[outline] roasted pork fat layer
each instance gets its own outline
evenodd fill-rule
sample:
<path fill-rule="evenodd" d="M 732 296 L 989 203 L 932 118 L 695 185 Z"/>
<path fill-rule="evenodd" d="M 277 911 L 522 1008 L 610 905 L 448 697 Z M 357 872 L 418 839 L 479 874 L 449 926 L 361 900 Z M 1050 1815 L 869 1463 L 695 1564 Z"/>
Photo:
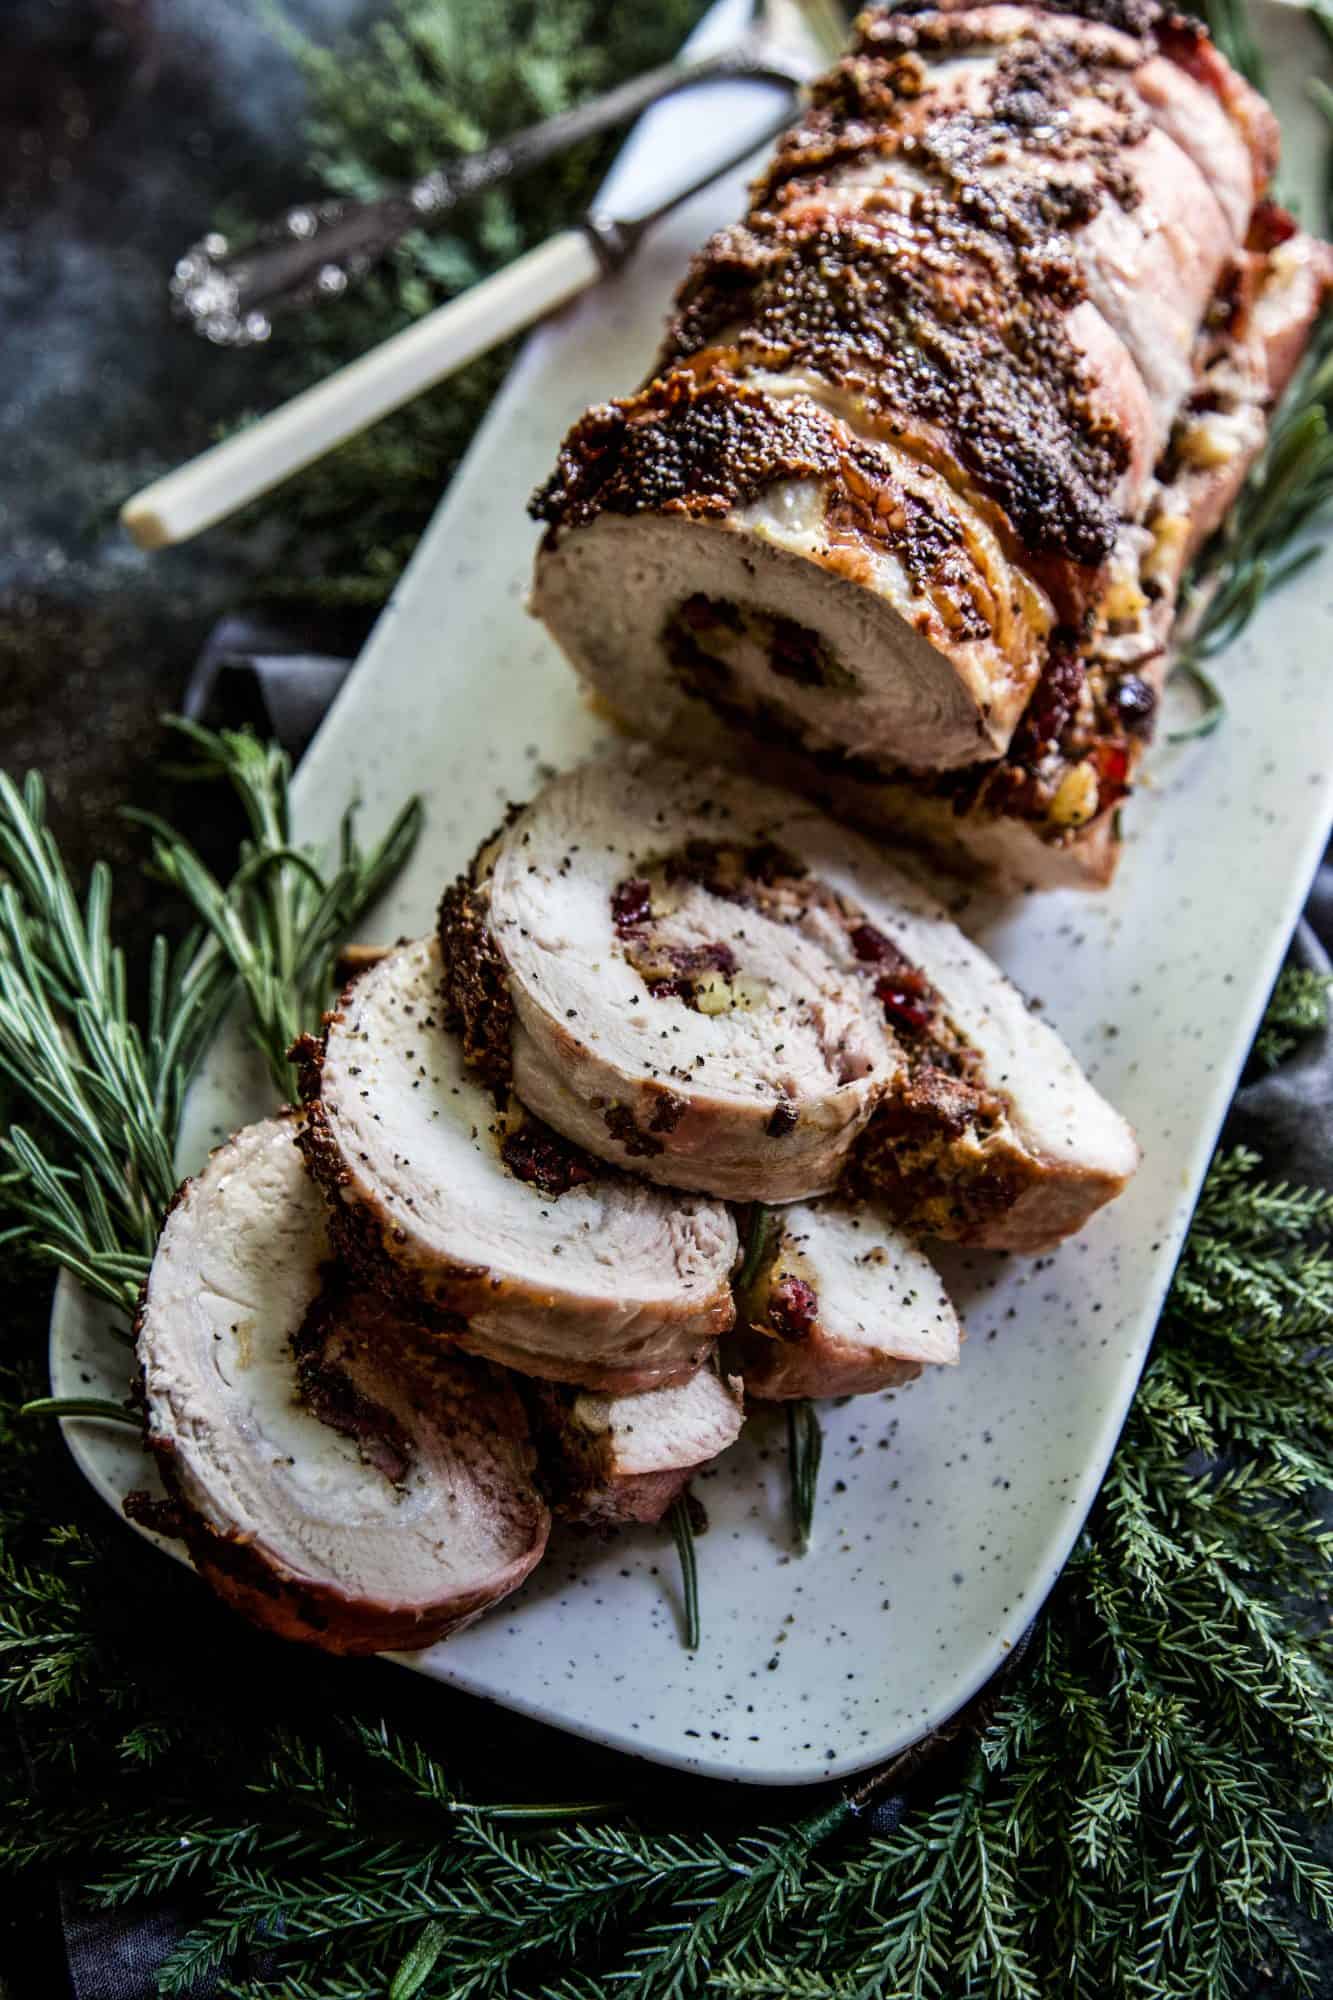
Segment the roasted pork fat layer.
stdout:
<path fill-rule="evenodd" d="M 602 700 L 634 730 L 767 767 L 873 825 L 904 826 L 1032 881 L 1107 874 L 1111 819 L 1150 727 L 1183 564 L 1224 512 L 1265 435 L 1266 413 L 1302 350 L 1328 281 L 1327 258 L 1263 197 L 1278 151 L 1273 114 L 1195 26 L 1153 4 L 953 6 L 867 13 L 854 51 L 816 87 L 807 116 L 782 142 L 744 221 L 706 244 L 686 278 L 654 377 L 636 396 L 592 410 L 573 431 L 534 509 L 547 523 L 533 605 Z"/>

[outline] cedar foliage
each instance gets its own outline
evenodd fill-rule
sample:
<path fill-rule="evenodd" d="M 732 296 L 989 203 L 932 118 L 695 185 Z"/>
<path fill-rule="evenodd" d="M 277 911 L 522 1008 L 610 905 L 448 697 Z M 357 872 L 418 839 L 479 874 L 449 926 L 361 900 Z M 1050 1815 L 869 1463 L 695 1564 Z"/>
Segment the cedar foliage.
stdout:
<path fill-rule="evenodd" d="M 494 1754 L 383 1718 L 394 1692 L 373 1671 L 299 1660 L 211 1615 L 152 1555 L 123 1547 L 109 1518 L 72 1508 L 49 1432 L 6 1419 L 0 1518 L 7 1550 L 0 1627 L 0 1693 L 21 1719 L 28 1766 L 10 1769 L 0 1859 L 11 1870 L 69 1860 L 90 1873 L 95 1899 L 114 1905 L 193 1887 L 199 1913 L 162 1976 L 169 1993 L 242 1955 L 230 1991 L 326 2000 L 387 1989 L 401 1994 L 676 2000 L 711 1992 L 805 2000 L 848 1995 L 1182 2000 L 1235 1993 L 1260 1960 L 1303 1982 L 1299 1912 L 1324 1927 L 1333 1919 L 1333 1878 L 1301 1831 L 1333 1792 L 1333 1710 L 1325 1592 L 1331 1536 L 1317 1515 L 1333 1448 L 1333 1386 L 1317 1358 L 1333 1314 L 1332 1199 L 1267 1183 L 1250 1155 L 1232 1151 L 1215 1162 L 1130 1420 L 1097 1505 L 1022 1666 L 982 1734 L 923 1782 L 896 1828 L 867 1834 L 843 1799 L 742 1832 L 723 1807 L 664 1824 L 615 1802 L 553 1803 L 485 1774 Z M 166 1631 L 151 1628 L 152 1601 L 171 1610 Z"/>

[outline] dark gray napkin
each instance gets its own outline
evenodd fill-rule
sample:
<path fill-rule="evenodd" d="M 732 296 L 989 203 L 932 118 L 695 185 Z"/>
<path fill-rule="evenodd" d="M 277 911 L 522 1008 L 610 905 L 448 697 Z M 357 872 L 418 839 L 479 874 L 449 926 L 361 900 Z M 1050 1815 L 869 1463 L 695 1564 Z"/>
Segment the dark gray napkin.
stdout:
<path fill-rule="evenodd" d="M 230 616 L 210 636 L 185 693 L 184 712 L 211 727 L 249 726 L 282 742 L 295 759 L 301 755 L 352 666 L 349 660 L 306 650 L 282 630 L 262 620 Z M 1289 1060 L 1273 1073 L 1241 1086 L 1222 1137 L 1225 1144 L 1245 1144 L 1261 1154 L 1273 1175 L 1307 1185 L 1333 1186 L 1333 1033 L 1306 1038 Z M 71 1989 L 76 2000 L 153 2000 L 157 1970 L 195 1914 L 187 1902 L 172 1900 L 143 1911 L 95 1912 L 80 1900 L 76 1884 L 62 1883 L 61 1905 Z M 1328 973 L 1333 942 L 1333 860 L 1326 856 L 1291 944 L 1288 962 Z M 895 1829 L 909 1803 L 901 1789 L 868 1805 L 863 1823 L 875 1832 Z M 211 1976 L 196 1988 L 200 2000 L 218 1991 Z M 1027 1634 L 1004 1669 L 1011 1673 L 1025 1647 Z M 994 1697 L 985 1689 L 976 1702 Z"/>

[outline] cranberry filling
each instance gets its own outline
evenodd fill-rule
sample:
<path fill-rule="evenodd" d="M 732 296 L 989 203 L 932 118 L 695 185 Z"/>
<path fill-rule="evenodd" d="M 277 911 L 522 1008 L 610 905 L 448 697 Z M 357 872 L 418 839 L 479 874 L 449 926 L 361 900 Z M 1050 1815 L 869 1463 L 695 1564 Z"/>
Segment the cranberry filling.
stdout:
<path fill-rule="evenodd" d="M 771 1290 L 768 1302 L 768 1314 L 776 1331 L 784 1338 L 799 1339 L 810 1333 L 818 1312 L 818 1297 L 813 1287 L 805 1281 L 794 1276 L 784 1276 Z"/>
<path fill-rule="evenodd" d="M 518 1179 L 534 1187 L 550 1198 L 558 1198 L 575 1186 L 591 1182 L 596 1174 L 592 1162 L 582 1152 L 538 1121 L 530 1119 L 522 1128 L 506 1137 L 501 1146 L 501 1156 L 506 1167 Z"/>
<path fill-rule="evenodd" d="M 618 933 L 622 934 L 646 923 L 652 915 L 651 889 L 648 882 L 640 878 L 628 878 L 616 886 L 612 893 L 611 904 L 614 924 Z"/>
<path fill-rule="evenodd" d="M 882 1004 L 886 1017 L 899 1027 L 914 1033 L 923 1033 L 929 1029 L 934 1019 L 934 1008 L 928 1001 L 905 990 L 893 976 L 877 980 L 874 990 L 876 997 Z"/>

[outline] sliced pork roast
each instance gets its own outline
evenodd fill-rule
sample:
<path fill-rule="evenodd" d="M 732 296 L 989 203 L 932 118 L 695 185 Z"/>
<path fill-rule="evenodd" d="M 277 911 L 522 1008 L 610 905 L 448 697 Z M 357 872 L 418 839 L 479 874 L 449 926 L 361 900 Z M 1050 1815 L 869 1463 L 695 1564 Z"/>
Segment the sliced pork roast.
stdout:
<path fill-rule="evenodd" d="M 935 1268 L 913 1243 L 867 1207 L 825 1199 L 762 1212 L 753 1225 L 764 1235 L 751 1277 L 740 1297 L 737 1327 L 727 1346 L 749 1394 L 765 1401 L 866 1394 L 912 1381 L 926 1364 L 956 1365 L 963 1337 L 957 1315 Z"/>
<path fill-rule="evenodd" d="M 444 975 L 469 1054 L 538 1116 L 581 1148 L 662 1184 L 778 1203 L 829 1192 L 847 1175 L 897 1219 L 943 1236 L 993 1247 L 1041 1249 L 1071 1232 L 1122 1187 L 1138 1161 L 1131 1131 L 1085 1080 L 1066 1048 L 914 876 L 814 811 L 766 788 L 641 747 L 624 747 L 552 782 L 480 855 L 471 876 L 446 895 L 441 914 Z"/>
<path fill-rule="evenodd" d="M 543 1470 L 558 1515 L 588 1524 L 649 1523 L 658 1522 L 695 1472 L 726 1450 L 740 1434 L 744 1418 L 741 1382 L 705 1365 L 685 1383 L 630 1395 L 615 1396 L 548 1384 L 533 1385 L 534 1420 Z"/>
<path fill-rule="evenodd" d="M 867 12 L 856 49 L 823 82 L 756 189 L 745 222 L 710 241 L 687 276 L 655 375 L 637 395 L 593 409 L 572 432 L 533 510 L 547 523 L 532 603 L 601 701 L 631 729 L 804 786 L 873 828 L 904 826 L 950 853 L 1035 882 L 1105 879 L 1115 859 L 1113 818 L 1151 726 L 1182 568 L 1231 502 L 1319 310 L 1330 271 L 1326 254 L 1263 198 L 1278 152 L 1273 114 L 1195 25 L 1147 0 L 973 7 L 945 3 Z"/>
<path fill-rule="evenodd" d="M 341 1654 L 421 1648 L 465 1625 L 520 1584 L 544 1552 L 550 1518 L 533 1482 L 534 1457 L 524 1412 L 512 1389 L 481 1363 L 449 1353 L 412 1361 L 409 1331 L 383 1300 L 332 1277 L 323 1201 L 302 1167 L 289 1118 L 252 1125 L 214 1153 L 203 1173 L 183 1186 L 161 1234 L 138 1317 L 137 1338 L 148 1437 L 175 1508 L 168 1524 L 185 1539 L 195 1566 L 225 1601 L 268 1630 Z"/>
<path fill-rule="evenodd" d="M 303 1086 L 308 1117 L 299 1142 L 327 1195 L 333 1238 L 348 1265 L 406 1307 L 429 1315 L 456 1344 L 527 1374 L 628 1393 L 685 1378 L 697 1368 L 734 1314 L 728 1280 L 736 1255 L 735 1225 L 722 1203 L 664 1194 L 595 1160 L 507 1098 L 498 1101 L 465 1067 L 458 1038 L 445 1023 L 439 946 L 427 939 L 392 950 L 349 987 L 321 1042 L 303 1045 Z"/>

